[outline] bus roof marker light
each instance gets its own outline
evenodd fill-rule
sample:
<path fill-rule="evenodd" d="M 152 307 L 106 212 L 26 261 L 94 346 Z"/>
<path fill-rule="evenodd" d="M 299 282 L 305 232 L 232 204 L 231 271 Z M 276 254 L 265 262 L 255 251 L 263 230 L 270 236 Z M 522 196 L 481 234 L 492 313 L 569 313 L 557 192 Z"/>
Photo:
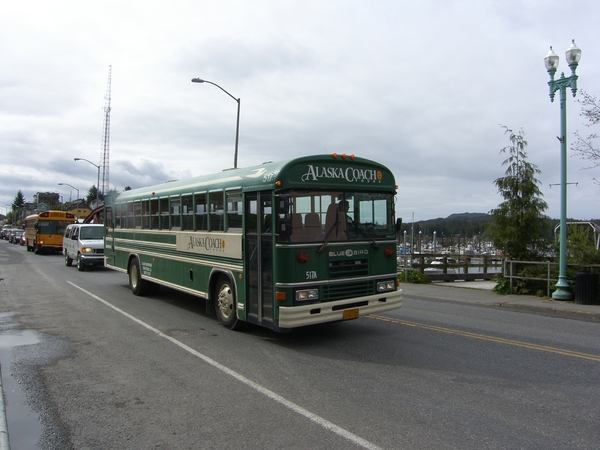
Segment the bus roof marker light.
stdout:
<path fill-rule="evenodd" d="M 337 153 L 333 153 L 332 155 L 333 159 L 337 159 L 337 155 L 338 157 Z"/>
<path fill-rule="evenodd" d="M 343 157 L 341 158 L 345 160 L 347 155 L 344 153 L 343 152 L 341 156 Z"/>
<path fill-rule="evenodd" d="M 353 154 L 352 155 L 351 153 L 350 158 L 353 162 L 355 158 L 355 155 Z"/>
<path fill-rule="evenodd" d="M 282 182 L 279 180 L 278 179 L 275 183 L 275 186 L 280 187 L 282 186 Z"/>

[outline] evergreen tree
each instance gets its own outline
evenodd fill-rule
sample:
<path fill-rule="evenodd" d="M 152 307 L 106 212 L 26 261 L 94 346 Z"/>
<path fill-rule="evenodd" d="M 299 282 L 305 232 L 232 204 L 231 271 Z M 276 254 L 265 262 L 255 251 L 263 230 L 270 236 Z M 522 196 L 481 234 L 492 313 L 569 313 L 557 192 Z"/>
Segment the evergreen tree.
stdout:
<path fill-rule="evenodd" d="M 23 194 L 21 190 L 19 190 L 12 204 L 12 209 L 15 210 L 21 208 L 25 205 L 25 199 Z"/>
<path fill-rule="evenodd" d="M 101 193 L 99 193 L 97 188 L 94 184 L 88 191 L 85 201 L 89 205 L 97 198 L 97 194 L 99 200 L 104 200 L 104 195 Z"/>
<path fill-rule="evenodd" d="M 504 126 L 505 134 L 509 135 L 510 145 L 501 149 L 500 153 L 506 153 L 510 156 L 501 164 L 506 167 L 505 176 L 493 181 L 504 201 L 489 213 L 493 216 L 493 221 L 488 228 L 488 235 L 495 247 L 503 252 L 504 256 L 516 260 L 535 260 L 540 254 L 545 246 L 547 234 L 547 225 L 546 218 L 543 213 L 548 207 L 546 202 L 541 198 L 543 195 L 539 187 L 539 182 L 535 176 L 541 172 L 536 165 L 528 162 L 526 148 L 528 144 L 522 129 L 516 134 L 511 130 Z"/>

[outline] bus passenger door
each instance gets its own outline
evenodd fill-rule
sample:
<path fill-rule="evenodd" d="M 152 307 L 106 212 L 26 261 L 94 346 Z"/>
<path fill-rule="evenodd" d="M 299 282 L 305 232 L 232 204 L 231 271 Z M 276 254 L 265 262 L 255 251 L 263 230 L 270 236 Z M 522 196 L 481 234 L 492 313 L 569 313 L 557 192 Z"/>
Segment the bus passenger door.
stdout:
<path fill-rule="evenodd" d="M 273 321 L 273 239 L 271 198 L 272 192 L 266 192 L 246 193 L 245 215 L 246 227 L 245 240 L 246 238 L 245 252 L 247 305 L 248 321 L 261 324 L 265 321 Z"/>
<path fill-rule="evenodd" d="M 114 238 L 114 228 L 115 226 L 113 214 L 113 206 L 105 206 L 104 230 L 105 232 L 104 240 L 105 263 L 109 265 L 115 265 Z"/>

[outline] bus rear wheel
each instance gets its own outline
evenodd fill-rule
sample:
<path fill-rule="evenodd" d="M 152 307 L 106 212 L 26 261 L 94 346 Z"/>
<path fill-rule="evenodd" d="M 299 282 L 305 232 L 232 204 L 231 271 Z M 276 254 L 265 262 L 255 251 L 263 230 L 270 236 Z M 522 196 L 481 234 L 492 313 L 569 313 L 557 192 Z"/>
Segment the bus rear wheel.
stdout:
<path fill-rule="evenodd" d="M 229 329 L 233 330 L 239 328 L 240 324 L 236 314 L 237 304 L 231 282 L 226 276 L 221 276 L 217 281 L 214 292 L 215 306 L 216 314 L 222 325 Z"/>
<path fill-rule="evenodd" d="M 147 295 L 149 288 L 149 282 L 141 278 L 140 264 L 138 258 L 133 258 L 130 263 L 129 268 L 129 284 L 132 291 L 134 295 L 139 296 L 143 296 Z"/>

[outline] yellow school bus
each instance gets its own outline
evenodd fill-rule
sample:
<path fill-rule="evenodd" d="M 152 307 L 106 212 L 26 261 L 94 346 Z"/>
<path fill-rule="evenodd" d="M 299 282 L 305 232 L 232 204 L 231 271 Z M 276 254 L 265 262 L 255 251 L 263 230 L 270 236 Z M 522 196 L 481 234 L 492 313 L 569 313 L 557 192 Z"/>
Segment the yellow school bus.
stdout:
<path fill-rule="evenodd" d="M 44 251 L 57 251 L 62 252 L 63 237 L 65 230 L 68 225 L 76 222 L 75 215 L 64 211 L 47 211 L 31 215 L 25 218 L 25 236 L 27 251 L 33 251 L 37 254 Z"/>

